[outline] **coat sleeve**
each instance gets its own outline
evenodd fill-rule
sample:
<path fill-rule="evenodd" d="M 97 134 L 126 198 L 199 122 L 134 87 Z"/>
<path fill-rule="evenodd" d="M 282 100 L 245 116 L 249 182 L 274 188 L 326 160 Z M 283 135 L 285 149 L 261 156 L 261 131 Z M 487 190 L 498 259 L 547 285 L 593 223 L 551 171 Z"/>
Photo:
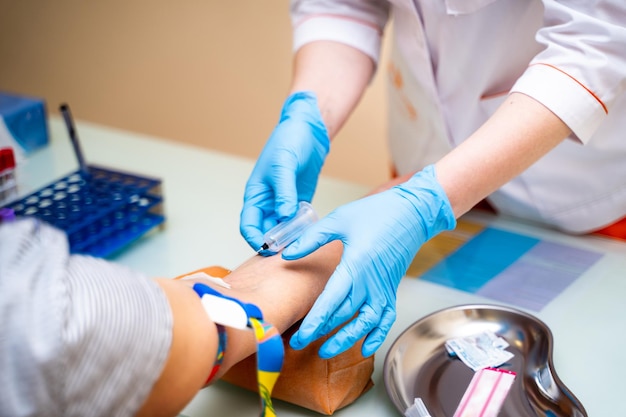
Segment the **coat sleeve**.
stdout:
<path fill-rule="evenodd" d="M 563 120 L 583 143 L 587 143 L 618 101 L 626 99 L 623 94 L 626 89 L 626 5 L 625 0 L 567 1 L 544 0 L 544 25 L 537 33 L 536 40 L 545 47 L 531 62 L 529 66 L 513 87 L 512 91 L 520 92 L 535 98 Z"/>
<path fill-rule="evenodd" d="M 365 53 L 378 63 L 383 31 L 389 17 L 389 5 L 387 1 L 375 0 L 343 0 L 339 1 L 325 0 L 292 0 L 290 11 L 294 31 L 293 40 L 293 48 L 295 52 L 302 46 L 313 41 L 324 40 L 336 41 L 353 47 Z"/>

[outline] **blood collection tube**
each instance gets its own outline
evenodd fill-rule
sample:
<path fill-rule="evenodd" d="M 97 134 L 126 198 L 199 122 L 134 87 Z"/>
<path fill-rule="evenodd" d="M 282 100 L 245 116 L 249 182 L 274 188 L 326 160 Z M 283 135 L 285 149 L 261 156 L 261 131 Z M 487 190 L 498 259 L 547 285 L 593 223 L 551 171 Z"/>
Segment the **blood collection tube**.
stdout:
<path fill-rule="evenodd" d="M 318 217 L 312 206 L 308 203 L 303 201 L 299 203 L 298 211 L 294 217 L 286 221 L 280 223 L 264 234 L 264 244 L 257 252 L 268 250 L 274 252 L 278 252 L 297 239 L 307 227 L 317 221 Z"/>
<path fill-rule="evenodd" d="M 16 164 L 13 149 L 9 147 L 9 148 L 0 148 L 0 206 L 9 203 L 17 197 L 17 183 L 15 177 L 15 168 Z"/>

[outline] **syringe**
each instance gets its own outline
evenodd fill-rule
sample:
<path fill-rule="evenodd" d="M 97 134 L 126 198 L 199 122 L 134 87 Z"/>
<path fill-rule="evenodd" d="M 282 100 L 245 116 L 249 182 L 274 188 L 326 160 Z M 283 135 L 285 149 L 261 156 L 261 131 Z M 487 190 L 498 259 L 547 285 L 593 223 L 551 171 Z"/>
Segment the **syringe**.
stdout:
<path fill-rule="evenodd" d="M 302 201 L 299 205 L 298 211 L 294 217 L 286 221 L 280 223 L 264 234 L 264 243 L 257 253 L 265 250 L 269 250 L 273 252 L 278 252 L 297 239 L 306 228 L 317 221 L 318 217 L 313 208 L 309 203 Z"/>

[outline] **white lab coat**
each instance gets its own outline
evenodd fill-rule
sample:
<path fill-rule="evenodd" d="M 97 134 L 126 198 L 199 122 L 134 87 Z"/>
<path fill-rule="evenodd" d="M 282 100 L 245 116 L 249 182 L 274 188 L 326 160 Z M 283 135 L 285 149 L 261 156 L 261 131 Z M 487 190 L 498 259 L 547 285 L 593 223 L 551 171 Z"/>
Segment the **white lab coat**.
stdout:
<path fill-rule="evenodd" d="M 389 137 L 391 153 L 399 174 L 407 173 L 434 162 L 473 133 L 495 110 L 509 92 L 521 92 L 539 101 L 564 121 L 573 131 L 573 135 L 523 173 L 490 196 L 489 200 L 500 212 L 533 220 L 573 232 L 587 232 L 611 223 L 626 215 L 626 2 L 622 0 L 603 1 L 505 0 L 304 0 L 291 2 L 294 30 L 294 50 L 314 40 L 334 40 L 358 48 L 389 72 Z M 393 49 L 390 63 L 378 63 L 381 38 L 388 17 L 393 17 Z"/>

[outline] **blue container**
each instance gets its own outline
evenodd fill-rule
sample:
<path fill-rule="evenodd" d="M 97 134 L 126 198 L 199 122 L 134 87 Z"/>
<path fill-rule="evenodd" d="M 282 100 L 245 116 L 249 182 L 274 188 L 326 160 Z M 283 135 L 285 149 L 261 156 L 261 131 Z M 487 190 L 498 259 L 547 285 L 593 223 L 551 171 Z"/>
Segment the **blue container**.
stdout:
<path fill-rule="evenodd" d="M 0 92 L 0 117 L 4 127 L 0 126 L 0 145 L 8 146 L 21 150 L 20 154 L 28 155 L 34 151 L 43 147 L 49 143 L 49 137 L 47 123 L 47 114 L 45 102 L 41 99 L 32 97 L 28 97 L 4 92 Z"/>

